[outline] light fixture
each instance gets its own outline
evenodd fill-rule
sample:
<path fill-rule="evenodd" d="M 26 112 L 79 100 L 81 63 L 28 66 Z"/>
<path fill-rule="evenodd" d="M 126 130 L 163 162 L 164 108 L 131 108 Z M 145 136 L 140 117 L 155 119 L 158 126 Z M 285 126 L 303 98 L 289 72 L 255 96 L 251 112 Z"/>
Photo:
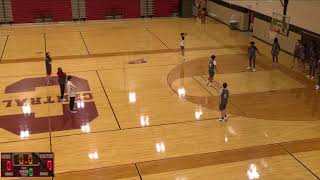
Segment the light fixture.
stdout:
<path fill-rule="evenodd" d="M 201 119 L 202 114 L 203 114 L 201 110 L 195 112 L 195 117 L 197 120 Z"/>
<path fill-rule="evenodd" d="M 140 123 L 142 127 L 149 126 L 149 117 L 144 115 L 141 115 L 140 118 Z"/>
<path fill-rule="evenodd" d="M 156 150 L 158 153 L 165 152 L 165 144 L 162 142 L 158 143 L 156 143 Z"/>
<path fill-rule="evenodd" d="M 129 95 L 129 103 L 131 103 L 131 104 L 136 102 L 136 93 L 134 92 L 130 92 Z"/>
<path fill-rule="evenodd" d="M 30 104 L 26 102 L 25 104 L 24 102 L 22 109 L 24 114 L 25 114 L 29 115 L 31 112 L 31 108 Z"/>
<path fill-rule="evenodd" d="M 90 133 L 91 131 L 90 124 L 88 123 L 84 123 L 86 124 L 81 125 L 81 131 L 84 133 Z"/>
<path fill-rule="evenodd" d="M 77 103 L 77 108 L 80 109 L 84 109 L 85 105 L 83 100 L 78 100 Z"/>
<path fill-rule="evenodd" d="M 247 175 L 250 180 L 252 180 L 259 179 L 260 178 L 260 174 L 257 172 L 257 168 L 255 164 L 250 164 L 249 168 L 247 172 Z"/>
<path fill-rule="evenodd" d="M 29 130 L 23 130 L 25 131 L 20 131 L 20 137 L 21 139 L 25 139 L 29 137 L 30 137 L 30 133 Z"/>
<path fill-rule="evenodd" d="M 93 152 L 89 152 L 88 156 L 90 160 L 95 160 L 99 159 L 99 156 L 97 151 Z"/>
<path fill-rule="evenodd" d="M 225 143 L 228 143 L 229 140 L 227 135 L 226 134 L 224 139 Z"/>
<path fill-rule="evenodd" d="M 186 93 L 186 91 L 184 87 L 178 89 L 178 93 L 179 97 L 185 97 Z"/>

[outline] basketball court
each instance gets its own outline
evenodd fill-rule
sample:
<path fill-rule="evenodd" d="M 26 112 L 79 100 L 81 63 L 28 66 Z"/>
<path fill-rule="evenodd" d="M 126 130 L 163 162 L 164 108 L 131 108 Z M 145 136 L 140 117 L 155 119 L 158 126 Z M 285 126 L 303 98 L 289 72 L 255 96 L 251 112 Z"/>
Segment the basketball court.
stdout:
<path fill-rule="evenodd" d="M 320 93 L 314 90 L 314 84 L 290 69 L 292 56 L 283 52 L 279 56 L 281 64 L 278 68 L 272 68 L 271 63 L 270 46 L 261 41 L 254 39 L 263 56 L 257 56 L 257 73 L 247 71 L 247 48 L 251 39 L 246 32 L 230 31 L 228 27 L 213 19 L 206 24 L 198 24 L 195 19 L 173 18 L 154 18 L 78 23 L 9 26 L 0 28 L 0 47 L 1 51 L 0 80 L 1 101 L 0 114 L 0 152 L 53 152 L 55 157 L 55 180 L 110 179 L 137 180 L 172 179 L 176 180 L 241 179 L 320 179 Z M 53 61 L 54 76 L 58 67 L 62 67 L 67 74 L 75 77 L 74 81 L 77 87 L 77 114 L 71 114 L 66 110 L 69 102 L 59 102 L 59 86 L 55 84 L 49 86 L 45 84 L 45 66 L 43 54 L 50 51 Z M 227 110 L 229 117 L 228 122 L 219 122 L 219 91 L 223 82 L 228 82 L 231 95 Z M 207 66 L 209 58 L 213 53 L 217 56 L 218 69 L 213 87 L 205 86 L 208 77 Z M 186 43 L 186 62 L 181 63 L 179 48 L 179 36 L 180 32 L 187 32 Z"/>

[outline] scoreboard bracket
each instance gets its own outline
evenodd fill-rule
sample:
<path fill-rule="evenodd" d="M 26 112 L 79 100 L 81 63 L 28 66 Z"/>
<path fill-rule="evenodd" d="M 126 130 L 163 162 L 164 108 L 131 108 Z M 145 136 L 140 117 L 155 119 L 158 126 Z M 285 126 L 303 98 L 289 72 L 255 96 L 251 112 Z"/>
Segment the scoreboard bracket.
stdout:
<path fill-rule="evenodd" d="M 54 154 L 51 152 L 15 152 L 9 153 L 5 152 L 7 153 L 1 153 L 1 177 L 54 177 Z"/>

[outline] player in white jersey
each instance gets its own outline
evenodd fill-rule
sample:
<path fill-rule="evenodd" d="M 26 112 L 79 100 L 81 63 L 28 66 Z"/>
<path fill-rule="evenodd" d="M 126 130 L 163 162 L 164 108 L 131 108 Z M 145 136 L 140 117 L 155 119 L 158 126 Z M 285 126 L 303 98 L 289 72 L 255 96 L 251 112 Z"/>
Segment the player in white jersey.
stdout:
<path fill-rule="evenodd" d="M 181 33 L 180 48 L 182 59 L 185 60 L 185 36 L 187 36 L 187 33 Z"/>
<path fill-rule="evenodd" d="M 215 58 L 217 57 L 214 55 L 212 55 L 211 58 L 208 63 L 208 69 L 209 77 L 208 79 L 207 86 L 212 86 L 212 82 L 215 74 L 215 71 L 217 71 L 217 63 Z"/>

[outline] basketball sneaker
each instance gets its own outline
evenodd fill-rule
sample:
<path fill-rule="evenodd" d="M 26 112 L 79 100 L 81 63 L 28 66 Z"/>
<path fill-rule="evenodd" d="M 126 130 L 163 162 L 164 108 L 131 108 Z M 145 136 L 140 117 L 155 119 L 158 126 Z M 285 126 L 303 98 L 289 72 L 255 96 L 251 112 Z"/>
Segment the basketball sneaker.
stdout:
<path fill-rule="evenodd" d="M 253 73 L 254 72 L 257 70 L 253 69 Z"/>
<path fill-rule="evenodd" d="M 226 121 L 228 120 L 227 116 L 226 114 L 223 120 Z"/>
<path fill-rule="evenodd" d="M 250 67 L 245 68 L 248 70 L 249 70 L 252 68 Z"/>
<path fill-rule="evenodd" d="M 316 85 L 316 90 L 319 90 L 320 88 L 320 86 L 318 85 Z"/>

